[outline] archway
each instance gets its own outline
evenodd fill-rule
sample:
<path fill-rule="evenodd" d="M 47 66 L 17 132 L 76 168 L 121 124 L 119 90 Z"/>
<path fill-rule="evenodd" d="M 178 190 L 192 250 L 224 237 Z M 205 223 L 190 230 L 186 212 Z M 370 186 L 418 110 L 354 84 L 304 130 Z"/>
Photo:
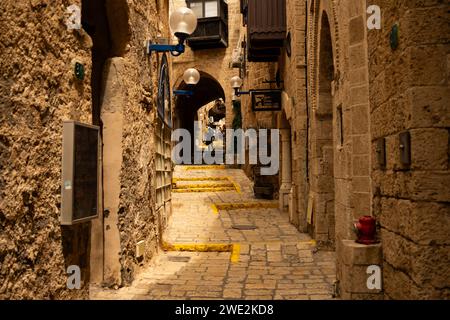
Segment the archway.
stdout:
<path fill-rule="evenodd" d="M 194 122 L 199 120 L 198 117 L 198 110 L 210 103 L 215 102 L 221 99 L 221 103 L 225 103 L 225 93 L 223 88 L 219 82 L 214 77 L 207 73 L 200 71 L 200 80 L 194 88 L 189 88 L 187 84 L 183 81 L 177 86 L 177 90 L 192 90 L 193 95 L 189 96 L 183 95 L 177 96 L 175 101 L 174 116 L 174 129 L 178 129 L 180 128 L 188 130 L 192 137 L 191 142 L 192 150 L 194 150 L 195 137 L 194 126 Z M 208 108 L 207 115 L 211 112 L 211 116 L 215 119 L 219 118 L 218 112 L 220 108 L 212 107 Z M 193 152 L 191 156 L 195 156 Z"/>
<path fill-rule="evenodd" d="M 313 107 L 312 121 L 311 126 L 311 173 L 310 196 L 308 212 L 308 220 L 309 230 L 316 240 L 317 240 L 334 248 L 335 234 L 335 197 L 334 174 L 334 150 L 333 127 L 333 109 L 332 82 L 334 78 L 335 71 L 330 24 L 327 13 L 323 10 L 320 20 L 320 29 L 318 42 L 319 46 L 318 52 L 317 75 L 317 89 L 318 94 L 316 103 Z"/>

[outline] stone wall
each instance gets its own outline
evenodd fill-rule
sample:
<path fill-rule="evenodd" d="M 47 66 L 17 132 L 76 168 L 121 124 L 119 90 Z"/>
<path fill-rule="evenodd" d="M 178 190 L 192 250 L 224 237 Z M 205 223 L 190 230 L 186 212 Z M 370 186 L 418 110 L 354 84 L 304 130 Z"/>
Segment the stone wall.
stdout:
<path fill-rule="evenodd" d="M 161 226 L 154 210 L 152 126 L 154 119 L 158 59 L 154 54 L 150 60 L 144 53 L 143 42 L 160 34 L 168 34 L 167 21 L 168 1 L 145 2 L 106 0 L 108 23 L 102 26 L 109 31 L 112 42 L 105 55 L 107 71 L 102 82 L 102 65 L 91 53 L 100 42 L 90 37 L 91 30 L 67 30 L 66 23 L 68 16 L 65 9 L 73 3 L 81 7 L 83 1 L 47 0 L 19 1 L 1 1 L 2 18 L 0 22 L 0 149 L 0 298 L 87 298 L 89 281 L 120 285 L 131 281 L 142 263 L 135 258 L 135 243 L 143 239 L 146 244 L 145 262 L 156 252 Z M 117 190 L 116 208 L 105 207 L 107 214 L 94 221 L 74 226 L 62 227 L 59 222 L 61 195 L 62 121 L 71 119 L 87 123 L 106 121 L 107 115 L 122 119 L 122 126 L 103 128 L 104 139 L 111 141 L 111 132 L 120 136 L 111 144 L 117 148 L 103 148 L 104 156 L 114 152 L 120 166 L 111 173 L 117 176 L 116 185 L 104 185 L 102 189 L 105 195 Z M 73 264 L 82 268 L 82 290 L 66 290 L 66 267 Z M 84 81 L 76 80 L 73 70 L 75 61 L 84 63 L 86 74 Z M 91 89 L 92 63 L 101 68 L 98 79 L 104 84 Z M 82 18 L 100 23 L 95 11 L 86 14 Z M 112 248 L 106 240 L 112 237 L 116 239 Z M 94 99 L 98 99 L 100 110 L 95 110 Z M 103 253 L 107 264 L 103 267 Z M 106 244 L 103 248 L 103 231 Z"/>
<path fill-rule="evenodd" d="M 369 87 L 367 47 L 366 1 L 341 1 L 323 0 L 321 1 L 308 1 L 308 34 L 307 38 L 308 66 L 308 129 L 307 133 L 309 142 L 307 159 L 308 163 L 307 188 L 309 197 L 308 201 L 312 214 L 312 219 L 308 219 L 308 229 L 319 242 L 327 247 L 336 248 L 337 264 L 337 278 L 341 283 L 341 290 L 351 290 L 342 293 L 345 298 L 350 297 L 352 285 L 348 283 L 348 262 L 344 258 L 346 248 L 342 247 L 345 239 L 356 239 L 352 224 L 361 216 L 372 214 L 371 197 L 371 174 L 369 106 Z M 367 294 L 359 298 L 368 298 Z"/>
<path fill-rule="evenodd" d="M 441 1 L 382 1 L 375 3 L 381 7 L 383 20 L 381 30 L 369 33 L 370 89 L 370 110 L 374 191 L 374 213 L 381 224 L 381 237 L 383 246 L 384 297 L 392 299 L 448 299 L 450 295 L 449 259 L 450 209 L 449 133 L 450 123 L 449 103 L 450 99 L 450 27 L 448 23 L 449 2 Z M 404 132 L 410 132 L 410 165 L 401 161 L 399 135 Z M 399 44 L 397 49 L 392 49 L 389 42 L 391 29 L 397 23 L 399 27 Z M 386 164 L 378 163 L 379 142 L 385 140 Z"/>
<path fill-rule="evenodd" d="M 84 280 L 88 280 L 89 260 L 89 225 L 62 228 L 59 224 L 61 183 L 62 120 L 70 119 L 91 123 L 90 81 L 78 82 L 73 75 L 74 60 L 84 63 L 88 71 L 90 67 L 90 47 L 92 43 L 87 34 L 80 32 L 68 32 L 65 25 L 65 10 L 69 4 L 64 1 L 1 1 L 2 16 L 0 27 L 0 97 L 0 137 L 1 141 L 0 208 L 0 297 L 4 299 L 11 298 L 29 299 L 34 298 L 79 298 L 86 295 L 86 288 L 80 291 L 66 291 L 66 267 L 71 264 L 77 264 L 83 267 Z"/>
<path fill-rule="evenodd" d="M 317 2 L 309 2 L 308 69 L 308 101 L 310 109 L 309 136 L 310 140 L 309 160 L 310 194 L 313 210 L 313 223 L 314 234 L 317 239 L 326 242 L 337 243 L 341 240 L 355 238 L 352 229 L 353 221 L 363 215 L 371 215 L 370 194 L 370 168 L 369 131 L 367 49 L 366 7 L 364 1 L 337 1 L 326 0 Z"/>
<path fill-rule="evenodd" d="M 154 175 L 154 144 L 153 140 L 155 119 L 158 72 L 161 55 L 153 53 L 150 57 L 146 56 L 143 44 L 145 40 L 155 39 L 157 34 L 169 35 L 168 20 L 168 1 L 142 3 L 129 3 L 129 28 L 131 32 L 130 41 L 126 46 L 129 50 L 121 57 L 111 58 L 111 64 L 115 65 L 117 76 L 110 79 L 121 90 L 111 90 L 109 105 L 106 94 L 102 108 L 106 111 L 119 113 L 123 117 L 121 171 L 117 172 L 120 184 L 120 195 L 118 201 L 105 219 L 105 258 L 108 254 L 108 233 L 113 233 L 112 238 L 117 237 L 114 233 L 114 228 L 118 228 L 119 232 L 120 245 L 119 256 L 114 259 L 120 259 L 120 278 L 113 272 L 109 275 L 108 270 L 112 265 L 105 265 L 105 272 L 104 279 L 107 285 L 129 285 L 144 262 L 150 260 L 157 250 L 166 217 L 161 217 L 155 212 Z M 135 255 L 136 244 L 140 241 L 145 241 L 145 253 L 143 262 Z M 109 106 L 122 108 L 114 111 L 108 110 Z M 115 215 L 117 220 L 112 222 L 109 229 L 108 219 L 114 219 Z M 104 188 L 104 194 L 110 186 L 105 183 Z M 117 105 L 117 99 L 122 99 L 123 103 Z M 109 87 L 110 83 L 106 81 L 105 88 Z M 111 248 L 113 254 L 117 248 Z"/>

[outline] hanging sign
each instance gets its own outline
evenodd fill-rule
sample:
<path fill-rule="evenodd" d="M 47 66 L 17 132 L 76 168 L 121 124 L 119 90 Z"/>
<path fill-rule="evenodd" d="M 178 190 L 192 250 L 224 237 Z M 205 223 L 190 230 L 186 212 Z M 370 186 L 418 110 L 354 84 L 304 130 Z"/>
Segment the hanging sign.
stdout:
<path fill-rule="evenodd" d="M 281 90 L 274 90 L 268 89 L 270 90 L 250 90 L 251 97 L 252 101 L 252 111 L 280 111 L 282 105 L 281 100 L 282 102 L 281 95 Z"/>

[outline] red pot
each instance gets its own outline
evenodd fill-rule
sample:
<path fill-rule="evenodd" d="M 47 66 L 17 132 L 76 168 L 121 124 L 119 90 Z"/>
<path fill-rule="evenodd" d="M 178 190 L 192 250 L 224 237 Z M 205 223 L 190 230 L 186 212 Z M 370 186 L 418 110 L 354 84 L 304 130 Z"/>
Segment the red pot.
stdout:
<path fill-rule="evenodd" d="M 355 223 L 355 227 L 357 231 L 358 239 L 355 241 L 358 243 L 369 245 L 367 244 L 373 244 L 377 242 L 376 237 L 376 220 L 374 217 L 370 216 L 363 216 L 359 218 L 359 222 Z"/>

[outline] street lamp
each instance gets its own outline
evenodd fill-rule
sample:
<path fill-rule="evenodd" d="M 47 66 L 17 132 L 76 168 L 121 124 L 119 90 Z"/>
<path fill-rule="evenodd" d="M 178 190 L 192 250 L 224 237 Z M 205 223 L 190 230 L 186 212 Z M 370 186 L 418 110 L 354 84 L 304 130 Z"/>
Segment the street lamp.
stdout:
<path fill-rule="evenodd" d="M 196 85 L 200 80 L 200 73 L 194 68 L 189 68 L 184 72 L 183 77 L 184 82 L 188 85 Z"/>
<path fill-rule="evenodd" d="M 197 18 L 193 11 L 186 7 L 180 7 L 175 10 L 170 16 L 169 20 L 169 24 L 171 29 L 174 34 L 178 39 L 178 44 L 174 45 L 164 44 L 152 44 L 149 40 L 147 44 L 147 48 L 149 55 L 152 51 L 161 52 L 170 52 L 174 56 L 179 56 L 185 51 L 185 47 L 184 43 L 187 38 L 194 32 L 197 26 Z"/>
<path fill-rule="evenodd" d="M 189 90 L 174 90 L 173 93 L 175 95 L 187 95 L 192 96 L 193 94 L 193 88 L 200 80 L 200 75 L 199 71 L 194 68 L 189 68 L 184 72 L 183 77 L 184 82 L 187 84 Z"/>
<path fill-rule="evenodd" d="M 239 91 L 243 83 L 243 81 L 239 76 L 235 76 L 233 77 L 232 77 L 230 82 L 232 87 L 235 91 L 235 94 L 236 96 L 245 95 L 243 94 L 247 95 L 251 93 L 248 91 Z"/>

